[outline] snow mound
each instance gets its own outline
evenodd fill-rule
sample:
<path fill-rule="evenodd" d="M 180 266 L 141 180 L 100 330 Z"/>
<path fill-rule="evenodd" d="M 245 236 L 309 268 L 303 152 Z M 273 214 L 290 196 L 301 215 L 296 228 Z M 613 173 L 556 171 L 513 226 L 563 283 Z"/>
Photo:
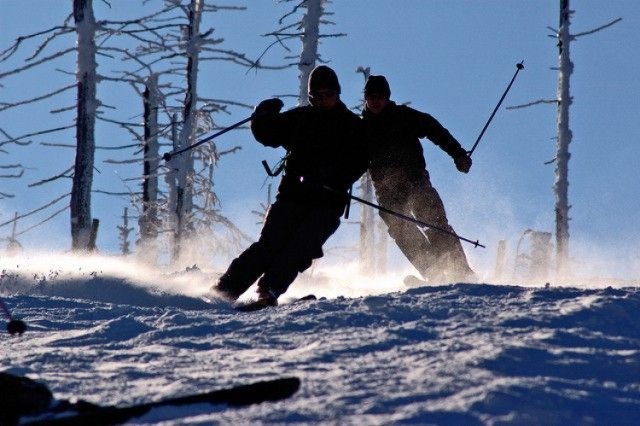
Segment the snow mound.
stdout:
<path fill-rule="evenodd" d="M 361 424 L 424 423 L 449 424 L 634 424 L 640 411 L 640 291 L 638 287 L 615 288 L 527 287 L 514 285 L 458 284 L 419 287 L 388 292 L 350 297 L 324 297 L 322 283 L 316 288 L 319 301 L 283 305 L 253 313 L 239 313 L 223 302 L 206 303 L 200 298 L 213 276 L 196 270 L 141 283 L 133 278 L 106 274 L 38 279 L 5 271 L 0 282 L 0 290 L 15 316 L 24 319 L 29 329 L 20 337 L 0 336 L 3 353 L 0 368 L 46 382 L 57 398 L 81 397 L 95 403 L 125 405 L 286 376 L 301 377 L 302 389 L 289 400 L 237 409 L 163 409 L 165 424 L 284 422 Z"/>

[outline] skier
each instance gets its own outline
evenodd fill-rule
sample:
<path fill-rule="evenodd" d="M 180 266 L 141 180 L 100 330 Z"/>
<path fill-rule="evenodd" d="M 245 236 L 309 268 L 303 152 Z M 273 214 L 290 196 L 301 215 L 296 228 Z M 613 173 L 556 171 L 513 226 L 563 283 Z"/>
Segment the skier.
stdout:
<path fill-rule="evenodd" d="M 454 232 L 447 219 L 443 203 L 436 189 L 432 186 L 419 138 L 426 137 L 452 157 L 458 170 L 464 173 L 469 171 L 472 161 L 460 144 L 435 118 L 430 115 L 402 105 L 398 105 L 390 99 L 391 91 L 385 76 L 370 76 L 365 85 L 365 105 L 362 113 L 369 156 L 371 160 L 369 170 L 378 202 L 385 208 L 399 212 L 448 231 Z M 388 227 L 388 232 L 402 252 L 428 282 L 453 282 L 475 280 L 475 275 L 469 266 L 459 239 L 435 229 L 420 230 L 415 224 L 402 220 L 384 212 L 380 212 L 381 217 Z"/>
<path fill-rule="evenodd" d="M 277 298 L 284 293 L 299 273 L 311 266 L 313 259 L 322 257 L 322 246 L 337 229 L 346 205 L 348 189 L 366 170 L 368 162 L 364 145 L 361 119 L 349 110 L 340 99 L 340 85 L 336 74 L 330 67 L 320 65 L 311 72 L 308 83 L 310 106 L 300 106 L 280 114 L 283 102 L 276 98 L 263 101 L 256 107 L 250 128 L 256 140 L 268 147 L 284 147 L 287 151 L 282 178 L 275 201 L 268 212 L 259 239 L 233 261 L 214 287 L 221 297 L 234 302 L 258 279 L 258 300 L 240 309 L 255 310 L 277 305 Z"/>

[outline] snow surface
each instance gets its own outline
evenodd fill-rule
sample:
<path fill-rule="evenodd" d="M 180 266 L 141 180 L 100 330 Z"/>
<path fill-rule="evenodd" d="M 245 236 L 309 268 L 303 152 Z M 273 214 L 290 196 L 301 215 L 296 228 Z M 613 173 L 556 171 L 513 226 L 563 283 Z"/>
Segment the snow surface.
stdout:
<path fill-rule="evenodd" d="M 31 259 L 5 258 L 1 260 L 0 293 L 14 316 L 27 322 L 28 330 L 21 337 L 0 333 L 0 370 L 43 381 L 59 399 L 81 398 L 97 404 L 127 405 L 293 375 L 303 380 L 300 391 L 288 400 L 239 408 L 201 405 L 155 410 L 131 424 L 248 424 L 252 423 L 393 424 L 637 424 L 640 417 L 640 289 L 636 284 L 617 288 L 604 282 L 583 287 L 527 287 L 514 285 L 458 284 L 406 288 L 401 275 L 370 279 L 350 277 L 350 282 L 311 280 L 296 282 L 282 299 L 313 293 L 322 298 L 315 302 L 288 304 L 254 313 L 238 313 L 222 301 L 204 302 L 203 298 L 216 275 L 196 269 L 170 275 L 111 258 L 70 259 L 39 256 Z"/>

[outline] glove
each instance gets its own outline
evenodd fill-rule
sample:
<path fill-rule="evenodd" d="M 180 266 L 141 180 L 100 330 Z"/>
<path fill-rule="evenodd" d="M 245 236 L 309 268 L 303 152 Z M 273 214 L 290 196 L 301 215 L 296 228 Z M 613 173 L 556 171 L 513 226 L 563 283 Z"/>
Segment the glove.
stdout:
<path fill-rule="evenodd" d="M 466 152 L 464 152 L 459 154 L 454 157 L 454 162 L 456 167 L 460 172 L 467 173 L 470 169 L 472 164 L 472 160 L 470 156 L 468 156 Z"/>
<path fill-rule="evenodd" d="M 259 103 L 255 108 L 254 115 L 261 115 L 274 114 L 272 115 L 278 114 L 284 105 L 282 101 L 278 98 L 274 98 L 266 100 Z"/>

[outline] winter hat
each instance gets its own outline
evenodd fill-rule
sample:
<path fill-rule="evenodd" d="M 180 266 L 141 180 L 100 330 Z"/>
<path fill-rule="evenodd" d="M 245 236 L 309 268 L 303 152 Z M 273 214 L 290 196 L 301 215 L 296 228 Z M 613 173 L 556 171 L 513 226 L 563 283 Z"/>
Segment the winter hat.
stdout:
<path fill-rule="evenodd" d="M 390 98 L 391 93 L 389 84 L 384 76 L 379 76 L 371 75 L 367 80 L 364 90 L 365 95 L 381 95 L 387 98 Z"/>
<path fill-rule="evenodd" d="M 320 65 L 315 67 L 310 74 L 308 84 L 308 92 L 311 97 L 314 92 L 323 89 L 336 90 L 339 95 L 341 90 L 336 73 L 330 68 L 324 65 Z"/>

